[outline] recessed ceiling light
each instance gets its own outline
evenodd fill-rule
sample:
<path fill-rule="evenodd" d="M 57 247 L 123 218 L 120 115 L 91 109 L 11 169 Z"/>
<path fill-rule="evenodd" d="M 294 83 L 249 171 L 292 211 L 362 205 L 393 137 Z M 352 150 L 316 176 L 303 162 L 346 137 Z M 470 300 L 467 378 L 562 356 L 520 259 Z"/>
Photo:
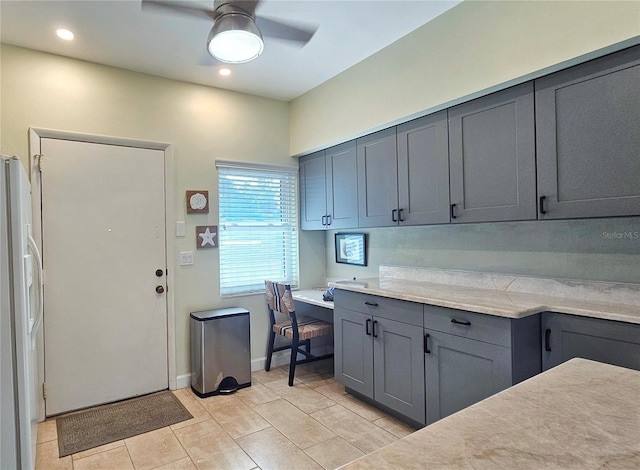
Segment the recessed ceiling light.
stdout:
<path fill-rule="evenodd" d="M 56 32 L 57 36 L 64 40 L 65 40 L 69 41 L 74 39 L 74 33 L 66 29 L 57 29 Z"/>
<path fill-rule="evenodd" d="M 218 73 L 223 76 L 227 76 L 231 75 L 232 71 L 228 68 L 223 68 L 219 69 Z"/>

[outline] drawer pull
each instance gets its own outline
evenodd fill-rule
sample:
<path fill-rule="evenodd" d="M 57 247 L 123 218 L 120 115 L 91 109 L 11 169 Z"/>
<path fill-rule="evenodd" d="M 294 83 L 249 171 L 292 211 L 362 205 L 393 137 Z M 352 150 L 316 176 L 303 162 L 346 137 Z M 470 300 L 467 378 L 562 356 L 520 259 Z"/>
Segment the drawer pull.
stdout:
<path fill-rule="evenodd" d="M 373 323 L 373 338 L 378 337 L 377 333 L 376 332 L 376 326 L 378 322 L 379 321 L 374 320 Z"/>
<path fill-rule="evenodd" d="M 545 332 L 545 351 L 549 352 L 550 350 L 551 352 L 550 337 L 551 331 L 550 329 L 546 329 Z"/>
<path fill-rule="evenodd" d="M 470 326 L 471 324 L 471 322 L 467 320 L 458 320 L 454 318 L 452 320 L 451 318 L 451 323 L 457 324 L 465 326 Z"/>
<path fill-rule="evenodd" d="M 424 339 L 424 350 L 425 354 L 430 354 L 431 352 L 429 348 L 428 347 L 428 339 L 430 335 L 429 334 L 425 334 Z"/>
<path fill-rule="evenodd" d="M 392 222 L 396 223 L 397 221 L 398 223 L 398 218 L 397 220 L 396 215 L 397 209 L 393 209 L 392 212 Z"/>
<path fill-rule="evenodd" d="M 456 214 L 455 210 L 456 204 L 451 204 L 450 207 L 450 217 L 451 219 L 455 219 L 457 217 Z"/>
<path fill-rule="evenodd" d="M 370 324 L 372 320 L 371 319 L 367 319 L 365 323 L 365 332 L 368 337 L 369 335 L 370 337 L 371 333 L 369 329 Z"/>
<path fill-rule="evenodd" d="M 368 301 L 365 301 L 365 305 L 375 307 L 379 306 L 378 305 L 377 303 Z"/>

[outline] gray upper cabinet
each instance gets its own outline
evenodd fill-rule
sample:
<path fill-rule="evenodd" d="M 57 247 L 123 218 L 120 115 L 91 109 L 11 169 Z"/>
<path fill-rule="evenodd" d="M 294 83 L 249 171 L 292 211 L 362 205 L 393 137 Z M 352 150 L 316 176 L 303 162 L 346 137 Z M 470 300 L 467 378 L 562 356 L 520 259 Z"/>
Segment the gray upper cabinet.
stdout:
<path fill-rule="evenodd" d="M 373 227 L 397 225 L 398 217 L 398 201 L 396 128 L 394 127 L 357 139 L 357 147 L 359 227 Z"/>
<path fill-rule="evenodd" d="M 352 228 L 358 226 L 357 182 L 356 147 L 355 141 L 351 141 L 304 157 L 299 159 L 301 222 L 301 229 L 306 230 L 315 230 Z"/>
<path fill-rule="evenodd" d="M 536 175 L 533 82 L 528 82 L 454 107 L 449 109 L 449 129 L 451 221 L 455 223 L 536 219 Z"/>
<path fill-rule="evenodd" d="M 326 162 L 327 188 L 327 211 L 326 228 L 333 229 L 353 228 L 358 227 L 358 205 L 357 180 L 356 142 L 352 141 L 325 150 Z"/>
<path fill-rule="evenodd" d="M 440 112 L 397 126 L 398 188 L 398 211 L 397 218 L 400 225 L 419 225 L 449 223 L 449 168 L 447 110 Z"/>
<path fill-rule="evenodd" d="M 327 213 L 326 200 L 326 174 L 325 151 L 320 151 L 301 158 L 299 160 L 300 198 L 300 206 L 301 210 L 300 219 L 301 230 L 320 230 L 325 229 L 325 222 Z"/>
<path fill-rule="evenodd" d="M 640 215 L 640 47 L 634 47 L 536 80 L 535 84 L 538 181 L 539 217 L 549 219 Z"/>

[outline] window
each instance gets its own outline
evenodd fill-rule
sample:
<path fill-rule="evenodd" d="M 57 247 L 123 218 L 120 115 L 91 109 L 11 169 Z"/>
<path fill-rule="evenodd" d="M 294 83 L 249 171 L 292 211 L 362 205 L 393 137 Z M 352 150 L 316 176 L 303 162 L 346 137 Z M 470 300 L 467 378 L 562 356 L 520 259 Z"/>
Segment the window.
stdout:
<path fill-rule="evenodd" d="M 264 280 L 288 281 L 292 286 L 298 286 L 297 167 L 247 164 L 237 162 L 217 161 L 219 189 L 219 226 L 220 296 L 229 296 L 264 291 Z"/>

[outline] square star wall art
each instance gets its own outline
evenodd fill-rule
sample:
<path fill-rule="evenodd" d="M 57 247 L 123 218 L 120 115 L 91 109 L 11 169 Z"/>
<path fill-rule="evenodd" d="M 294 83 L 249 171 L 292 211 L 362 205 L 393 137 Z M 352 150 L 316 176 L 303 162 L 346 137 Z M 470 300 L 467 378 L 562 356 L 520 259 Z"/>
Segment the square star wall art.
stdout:
<path fill-rule="evenodd" d="M 218 248 L 218 226 L 196 226 L 196 245 L 197 249 Z"/>

